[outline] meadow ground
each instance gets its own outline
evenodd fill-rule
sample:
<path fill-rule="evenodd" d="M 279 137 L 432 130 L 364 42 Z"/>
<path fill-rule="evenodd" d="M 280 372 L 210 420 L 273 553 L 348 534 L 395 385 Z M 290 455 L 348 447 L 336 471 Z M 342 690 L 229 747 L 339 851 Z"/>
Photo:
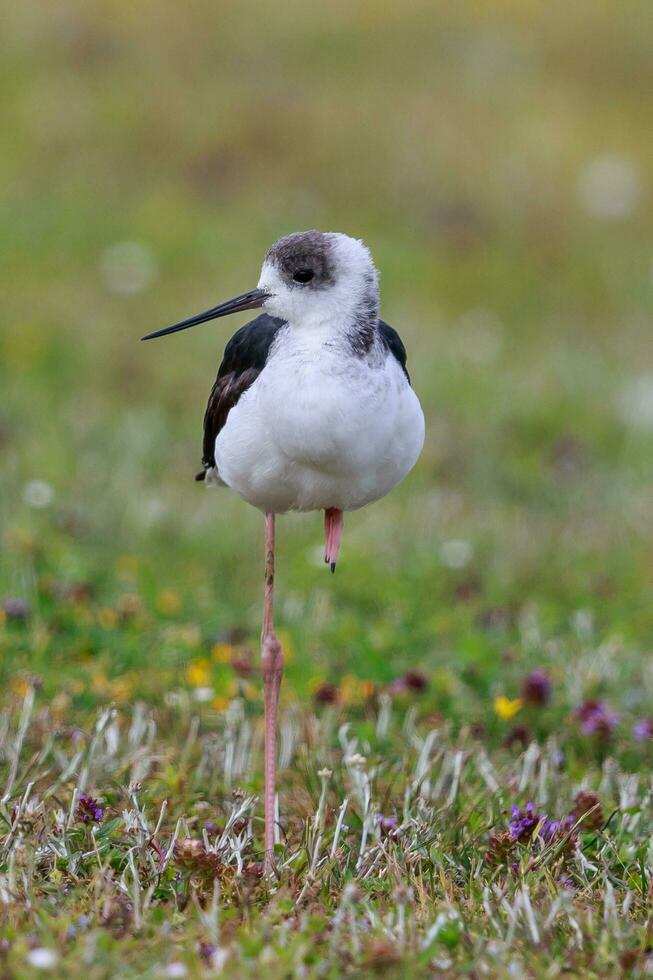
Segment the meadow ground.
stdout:
<path fill-rule="evenodd" d="M 6 110 L 0 157 L 4 285 L 0 353 L 0 670 L 1 974 L 9 978 L 82 973 L 87 977 L 302 976 L 638 976 L 652 972 L 653 694 L 653 360 L 651 340 L 651 9 L 649 4 L 425 3 L 308 5 L 79 3 L 17 5 L 7 11 L 1 67 Z M 203 407 L 232 323 L 222 321 L 155 345 L 138 346 L 138 336 L 254 285 L 265 247 L 283 232 L 308 227 L 340 229 L 366 238 L 382 271 L 383 313 L 407 341 L 412 377 L 428 418 L 427 446 L 416 470 L 390 498 L 347 519 L 342 558 L 334 578 L 322 565 L 320 517 L 283 517 L 279 528 L 278 611 L 288 662 L 282 697 L 279 877 L 261 877 L 261 703 L 257 653 L 261 592 L 262 517 L 231 495 L 196 486 Z"/>

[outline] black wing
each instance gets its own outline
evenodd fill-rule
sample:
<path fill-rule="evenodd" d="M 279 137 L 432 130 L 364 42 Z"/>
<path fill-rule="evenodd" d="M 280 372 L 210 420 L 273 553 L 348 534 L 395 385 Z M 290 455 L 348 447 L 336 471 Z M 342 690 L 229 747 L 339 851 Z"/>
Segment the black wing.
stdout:
<path fill-rule="evenodd" d="M 407 359 L 407 355 L 405 347 L 398 333 L 389 325 L 383 321 L 379 319 L 379 332 L 384 345 L 399 363 L 407 379 L 410 384 L 410 377 L 406 367 Z"/>
<path fill-rule="evenodd" d="M 284 320 L 263 314 L 238 330 L 227 344 L 219 370 L 209 398 L 204 420 L 203 455 L 202 461 L 204 470 L 195 477 L 197 481 L 205 480 L 206 470 L 215 466 L 214 448 L 216 438 L 226 422 L 229 413 L 241 396 L 254 382 L 265 366 L 271 346 L 278 332 L 285 324 Z"/>

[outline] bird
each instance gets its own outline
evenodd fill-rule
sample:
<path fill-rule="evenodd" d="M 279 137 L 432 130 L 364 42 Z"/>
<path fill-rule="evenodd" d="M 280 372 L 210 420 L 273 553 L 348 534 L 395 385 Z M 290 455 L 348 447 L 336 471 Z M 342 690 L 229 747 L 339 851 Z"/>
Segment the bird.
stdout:
<path fill-rule="evenodd" d="M 264 860 L 267 871 L 274 870 L 276 778 L 276 718 L 284 662 L 282 647 L 274 631 L 273 610 L 275 571 L 275 516 L 292 511 L 324 511 L 325 562 L 333 573 L 338 559 L 345 513 L 357 510 L 387 495 L 412 469 L 420 456 L 425 436 L 424 415 L 408 374 L 406 349 L 397 332 L 380 317 L 379 273 L 364 242 L 342 233 L 311 230 L 287 235 L 274 242 L 265 255 L 257 287 L 201 313 L 144 336 L 143 341 L 166 336 L 224 316 L 257 309 L 263 312 L 236 331 L 227 344 L 204 416 L 202 470 L 195 478 L 209 486 L 227 486 L 265 515 L 265 563 L 261 658 L 264 698 Z"/>

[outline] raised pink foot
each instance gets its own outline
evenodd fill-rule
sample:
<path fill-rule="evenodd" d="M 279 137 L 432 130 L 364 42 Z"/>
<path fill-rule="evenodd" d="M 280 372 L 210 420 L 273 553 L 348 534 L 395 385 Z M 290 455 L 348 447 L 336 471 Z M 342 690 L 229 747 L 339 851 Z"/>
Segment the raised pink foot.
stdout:
<path fill-rule="evenodd" d="M 332 572 L 335 572 L 336 564 L 338 556 L 344 522 L 344 516 L 342 510 L 335 508 L 329 508 L 325 510 L 325 563 L 329 564 Z"/>

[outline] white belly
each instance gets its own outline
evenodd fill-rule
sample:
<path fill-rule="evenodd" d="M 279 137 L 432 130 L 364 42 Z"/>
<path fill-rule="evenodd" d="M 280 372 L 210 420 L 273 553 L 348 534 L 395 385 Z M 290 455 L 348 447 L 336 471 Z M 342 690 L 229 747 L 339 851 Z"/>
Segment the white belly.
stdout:
<path fill-rule="evenodd" d="M 387 494 L 414 466 L 424 441 L 424 422 L 420 404 L 394 357 L 388 356 L 374 368 L 366 361 L 350 357 L 345 360 L 324 349 L 318 357 L 307 360 L 293 351 L 272 357 L 255 383 L 241 396 L 216 440 L 215 455 L 219 478 L 254 506 L 279 513 L 291 510 L 306 511 L 334 507 L 351 511 Z"/>

